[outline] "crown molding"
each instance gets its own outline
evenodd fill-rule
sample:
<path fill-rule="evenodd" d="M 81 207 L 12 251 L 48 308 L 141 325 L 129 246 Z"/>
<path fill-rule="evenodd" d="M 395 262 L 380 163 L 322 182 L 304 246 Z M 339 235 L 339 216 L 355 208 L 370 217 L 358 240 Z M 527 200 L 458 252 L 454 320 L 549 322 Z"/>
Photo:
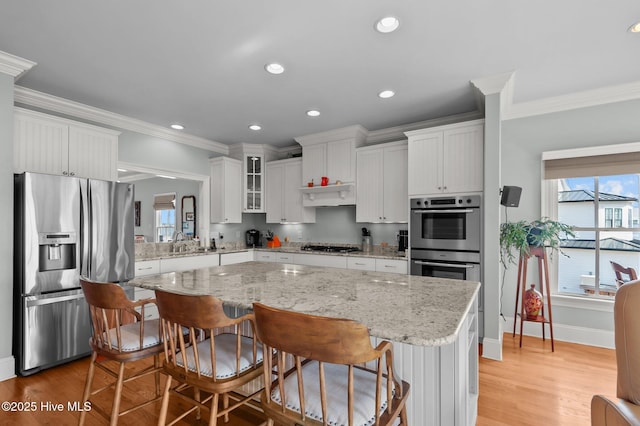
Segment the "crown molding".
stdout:
<path fill-rule="evenodd" d="M 353 125 L 351 126 L 345 127 L 317 133 L 294 138 L 300 145 L 305 146 L 326 142 L 337 141 L 347 139 L 355 139 L 357 147 L 364 144 L 369 131 L 360 125 Z"/>
<path fill-rule="evenodd" d="M 118 168 L 120 168 L 146 175 L 149 178 L 156 177 L 157 174 L 169 175 L 181 179 L 200 181 L 208 181 L 210 177 L 207 175 L 203 175 L 192 173 L 187 173 L 176 169 L 156 168 L 140 164 L 121 161 L 118 161 Z"/>
<path fill-rule="evenodd" d="M 18 80 L 27 72 L 34 66 L 38 63 L 10 54 L 2 51 L 0 51 L 0 73 L 7 74 L 14 77 L 14 81 Z"/>
<path fill-rule="evenodd" d="M 407 139 L 405 132 L 427 128 L 469 121 L 484 118 L 484 115 L 479 111 L 473 111 L 471 112 L 458 114 L 450 116 L 416 122 L 369 132 L 366 142 L 367 145 L 372 145 L 387 142 Z"/>
<path fill-rule="evenodd" d="M 630 83 L 606 87 L 559 96 L 509 105 L 504 112 L 502 119 L 507 120 L 523 118 L 551 113 L 559 112 L 602 105 L 610 103 L 614 103 L 640 99 L 640 81 Z"/>
<path fill-rule="evenodd" d="M 14 101 L 23 104 L 94 122 L 148 135 L 226 155 L 228 154 L 228 145 L 195 136 L 186 134 L 156 125 L 90 106 L 16 85 L 14 91 Z"/>
<path fill-rule="evenodd" d="M 480 111 L 484 114 L 486 96 L 498 94 L 500 95 L 500 101 L 501 114 L 504 114 L 510 107 L 513 103 L 514 81 L 515 72 L 511 72 L 503 73 L 476 79 L 469 81 L 474 89 L 477 104 Z"/>

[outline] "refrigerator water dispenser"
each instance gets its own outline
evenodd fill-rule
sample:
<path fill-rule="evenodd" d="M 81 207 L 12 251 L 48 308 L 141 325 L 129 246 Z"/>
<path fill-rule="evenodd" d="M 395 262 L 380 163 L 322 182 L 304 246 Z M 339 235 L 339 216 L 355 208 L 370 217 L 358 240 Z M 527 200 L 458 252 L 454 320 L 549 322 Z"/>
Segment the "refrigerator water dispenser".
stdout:
<path fill-rule="evenodd" d="M 73 231 L 68 233 L 39 233 L 39 272 L 58 270 L 71 269 L 76 269 L 76 235 Z"/>

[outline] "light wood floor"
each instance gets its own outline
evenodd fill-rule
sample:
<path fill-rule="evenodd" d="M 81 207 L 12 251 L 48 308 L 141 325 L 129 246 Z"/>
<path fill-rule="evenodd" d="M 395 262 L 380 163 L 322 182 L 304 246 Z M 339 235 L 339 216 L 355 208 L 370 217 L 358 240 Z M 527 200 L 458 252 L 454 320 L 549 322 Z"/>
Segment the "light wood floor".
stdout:
<path fill-rule="evenodd" d="M 501 425 L 517 426 L 534 425 L 589 425 L 590 400 L 593 394 L 602 394 L 615 397 L 616 381 L 615 352 L 611 350 L 555 341 L 555 352 L 551 352 L 549 342 L 525 336 L 522 349 L 518 347 L 518 340 L 505 333 L 503 348 L 504 361 L 500 362 L 480 358 L 480 388 L 478 426 Z M 0 382 L 0 401 L 36 402 L 37 408 L 36 412 L 0 413 L 0 425 L 32 425 L 39 424 L 68 425 L 77 423 L 78 413 L 67 410 L 68 403 L 81 399 L 88 362 L 86 358 L 27 377 L 16 378 Z M 121 418 L 120 425 L 153 425 L 157 422 L 158 403 Z M 228 426 L 247 426 L 260 424 L 262 419 L 254 410 L 245 410 L 232 416 Z M 153 391 L 153 379 L 125 391 L 123 405 Z M 108 424 L 96 414 L 90 412 L 87 421 L 88 425 Z M 63 405 L 63 411 L 46 411 L 46 402 Z M 172 400 L 172 408 L 178 407 L 180 403 Z M 197 424 L 192 417 L 186 424 Z"/>

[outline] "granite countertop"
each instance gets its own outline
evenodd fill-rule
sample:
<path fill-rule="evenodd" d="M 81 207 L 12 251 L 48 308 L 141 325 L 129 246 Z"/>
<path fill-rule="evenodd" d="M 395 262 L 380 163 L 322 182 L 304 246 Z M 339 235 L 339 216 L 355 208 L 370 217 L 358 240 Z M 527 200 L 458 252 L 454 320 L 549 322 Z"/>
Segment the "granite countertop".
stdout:
<path fill-rule="evenodd" d="M 476 282 L 396 274 L 262 262 L 246 262 L 237 264 L 134 278 L 128 285 L 155 290 L 160 289 L 175 293 L 214 295 L 229 305 L 247 309 L 256 301 L 278 308 L 323 316 L 354 319 L 367 325 L 372 336 L 419 346 L 438 346 L 453 343 L 478 292 L 480 284 Z"/>

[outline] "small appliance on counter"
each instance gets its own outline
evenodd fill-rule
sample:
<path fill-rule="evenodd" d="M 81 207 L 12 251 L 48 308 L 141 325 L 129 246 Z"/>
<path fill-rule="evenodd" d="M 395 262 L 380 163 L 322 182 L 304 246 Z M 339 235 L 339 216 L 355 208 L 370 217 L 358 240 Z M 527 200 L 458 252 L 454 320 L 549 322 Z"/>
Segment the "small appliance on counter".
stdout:
<path fill-rule="evenodd" d="M 362 230 L 362 251 L 365 252 L 371 252 L 373 249 L 372 241 L 370 232 L 367 228 L 363 227 Z"/>
<path fill-rule="evenodd" d="M 262 246 L 260 234 L 260 231 L 259 231 L 255 229 L 251 229 L 247 231 L 246 232 L 246 247 L 250 248 L 255 247 L 260 247 Z"/>
<path fill-rule="evenodd" d="M 268 248 L 274 248 L 281 247 L 281 243 L 278 236 L 273 234 L 272 230 L 268 230 L 266 234 L 267 243 L 266 244 Z"/>
<path fill-rule="evenodd" d="M 399 230 L 399 232 L 397 236 L 398 240 L 398 252 L 401 253 L 405 253 L 408 246 L 408 230 Z"/>

